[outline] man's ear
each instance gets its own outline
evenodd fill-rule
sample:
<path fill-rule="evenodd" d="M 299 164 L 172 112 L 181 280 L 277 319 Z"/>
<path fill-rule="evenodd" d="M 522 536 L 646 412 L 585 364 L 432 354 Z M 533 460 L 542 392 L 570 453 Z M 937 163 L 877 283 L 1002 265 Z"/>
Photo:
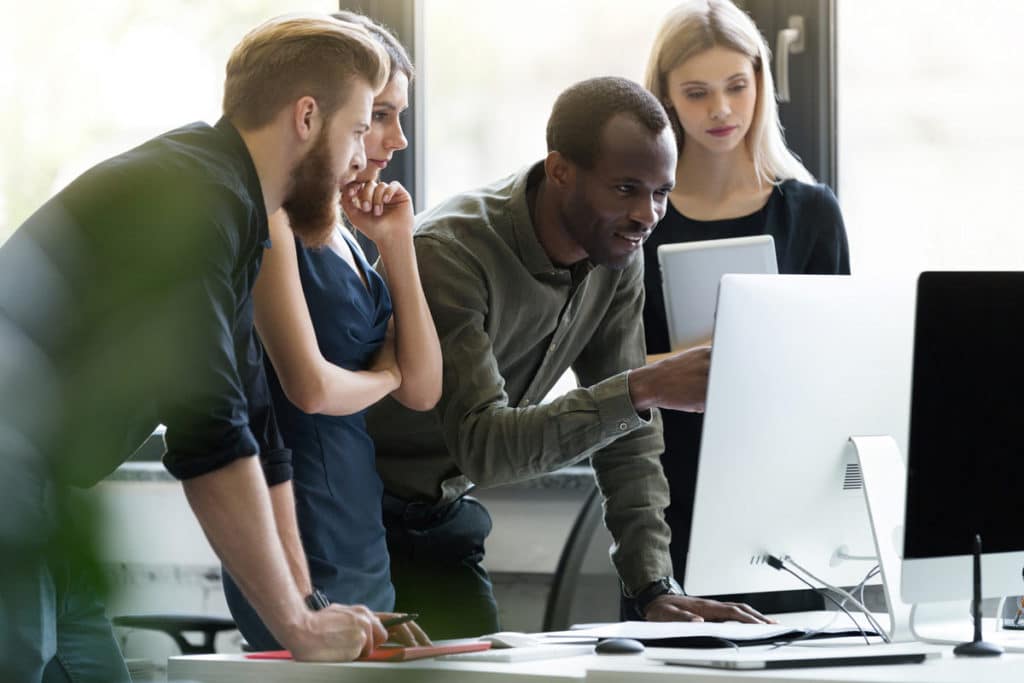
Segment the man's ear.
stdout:
<path fill-rule="evenodd" d="M 314 139 L 318 133 L 319 128 L 323 123 L 321 113 L 315 99 L 311 96 L 303 96 L 294 102 L 292 109 L 292 123 L 298 138 L 304 142 Z"/>
<path fill-rule="evenodd" d="M 568 159 L 558 151 L 550 151 L 544 161 L 545 174 L 548 181 L 552 183 L 557 187 L 563 190 L 570 188 L 575 184 L 575 180 L 576 168 L 575 164 Z"/>

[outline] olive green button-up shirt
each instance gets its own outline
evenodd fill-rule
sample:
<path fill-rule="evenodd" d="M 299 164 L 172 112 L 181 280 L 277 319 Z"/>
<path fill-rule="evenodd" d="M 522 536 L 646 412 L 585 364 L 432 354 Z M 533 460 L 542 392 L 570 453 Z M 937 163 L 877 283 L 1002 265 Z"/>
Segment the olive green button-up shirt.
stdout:
<path fill-rule="evenodd" d="M 634 594 L 651 582 L 672 574 L 669 546 L 670 532 L 662 514 L 669 501 L 668 486 L 659 461 L 663 446 L 659 414 L 643 420 L 632 406 L 627 384 L 627 370 L 644 365 L 646 355 L 642 320 L 644 263 L 638 256 L 622 271 L 584 262 L 569 268 L 554 266 L 536 237 L 526 199 L 528 181 L 538 181 L 544 169 L 539 164 L 486 187 L 451 198 L 418 218 L 415 245 L 423 287 L 439 334 L 444 364 L 443 394 L 435 410 L 417 413 L 388 398 L 370 410 L 367 425 L 376 443 L 378 468 L 387 491 L 402 498 L 434 503 L 450 502 L 474 486 L 494 486 L 538 476 L 590 457 L 605 501 L 605 521 L 615 541 L 611 557 L 627 590 Z M 570 366 L 582 385 L 549 403 L 540 402 Z"/>

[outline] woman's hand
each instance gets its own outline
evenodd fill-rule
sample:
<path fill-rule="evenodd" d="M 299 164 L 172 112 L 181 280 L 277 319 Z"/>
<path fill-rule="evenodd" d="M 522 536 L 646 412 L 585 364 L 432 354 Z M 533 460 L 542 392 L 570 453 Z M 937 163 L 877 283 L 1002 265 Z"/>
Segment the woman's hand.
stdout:
<path fill-rule="evenodd" d="M 413 207 L 411 197 L 403 186 L 397 182 L 384 183 L 376 180 L 350 183 L 344 190 L 342 207 L 351 224 L 379 246 L 393 237 L 411 235 L 413 228 Z"/>

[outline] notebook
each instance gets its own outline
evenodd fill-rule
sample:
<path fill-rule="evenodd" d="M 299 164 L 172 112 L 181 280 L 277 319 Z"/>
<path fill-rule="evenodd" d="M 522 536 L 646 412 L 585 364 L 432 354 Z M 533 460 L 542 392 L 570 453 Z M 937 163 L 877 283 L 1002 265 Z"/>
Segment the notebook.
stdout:
<path fill-rule="evenodd" d="M 569 631 L 545 634 L 550 641 L 560 636 L 572 637 L 589 636 L 600 638 L 627 638 L 637 640 L 645 645 L 653 647 L 697 648 L 721 648 L 731 643 L 741 646 L 766 645 L 802 638 L 836 638 L 862 635 L 860 630 L 852 625 L 825 629 L 800 628 L 779 624 L 747 624 L 735 622 L 650 622 L 628 621 L 617 623 L 594 625 L 588 628 L 576 628 Z M 869 636 L 877 636 L 877 632 L 865 627 L 863 632 Z"/>

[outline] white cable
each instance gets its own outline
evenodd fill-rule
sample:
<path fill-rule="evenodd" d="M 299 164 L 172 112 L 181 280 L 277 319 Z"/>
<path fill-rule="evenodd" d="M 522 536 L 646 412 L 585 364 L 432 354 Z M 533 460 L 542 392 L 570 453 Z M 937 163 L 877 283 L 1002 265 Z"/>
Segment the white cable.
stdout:
<path fill-rule="evenodd" d="M 858 609 L 864 614 L 866 619 L 884 641 L 888 643 L 890 639 L 887 633 L 884 631 L 864 604 L 847 591 L 841 588 L 835 586 L 819 578 L 796 562 L 791 556 L 787 555 L 781 558 L 783 562 L 787 562 L 807 576 L 821 585 L 848 600 Z"/>
<path fill-rule="evenodd" d="M 846 614 L 864 635 L 863 630 L 845 608 L 846 598 L 844 597 L 841 602 L 836 603 L 837 607 L 839 608 L 829 622 L 820 628 L 810 630 L 802 636 L 791 641 L 774 645 L 772 649 L 776 649 L 809 639 L 829 630 L 842 614 Z M 880 572 L 880 566 L 877 565 L 871 569 L 854 589 L 861 591 L 861 600 L 863 603 L 863 590 L 867 582 Z M 792 574 L 800 578 L 790 570 L 786 569 Z M 866 636 L 864 636 L 866 641 L 870 644 Z M 813 589 L 817 591 L 827 589 Z"/>

